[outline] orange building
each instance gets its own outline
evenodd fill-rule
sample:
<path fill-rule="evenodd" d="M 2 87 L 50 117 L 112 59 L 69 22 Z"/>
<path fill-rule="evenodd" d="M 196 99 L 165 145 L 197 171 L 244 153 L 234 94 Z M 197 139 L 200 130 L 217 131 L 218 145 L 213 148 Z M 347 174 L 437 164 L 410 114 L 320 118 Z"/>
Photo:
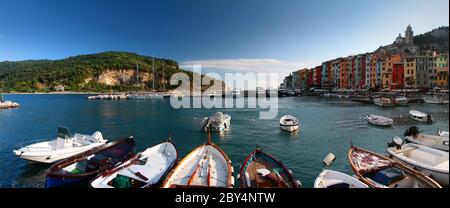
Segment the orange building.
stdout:
<path fill-rule="evenodd" d="M 381 71 L 382 81 L 381 83 L 382 89 L 391 89 L 393 72 L 394 63 L 397 63 L 402 62 L 402 57 L 399 55 L 392 55 L 387 57 L 384 63 Z"/>
<path fill-rule="evenodd" d="M 347 60 L 346 58 L 342 58 L 340 61 L 340 84 L 339 88 L 340 88 L 344 89 L 348 87 L 347 79 L 348 75 L 347 64 Z"/>
<path fill-rule="evenodd" d="M 376 88 L 377 84 L 376 82 L 377 78 L 376 67 L 378 56 L 377 54 L 372 54 L 371 58 L 370 62 L 371 60 L 371 66 L 370 71 L 371 75 L 370 82 L 370 88 L 372 88 L 372 89 Z"/>

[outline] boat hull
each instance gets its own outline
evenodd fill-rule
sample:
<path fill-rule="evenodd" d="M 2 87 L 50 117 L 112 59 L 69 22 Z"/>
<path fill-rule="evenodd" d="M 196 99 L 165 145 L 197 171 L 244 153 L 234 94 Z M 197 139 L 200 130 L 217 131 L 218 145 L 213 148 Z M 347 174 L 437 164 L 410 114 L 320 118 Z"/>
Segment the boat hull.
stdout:
<path fill-rule="evenodd" d="M 336 171 L 328 170 L 323 170 L 316 179 L 314 183 L 314 188 L 335 188 L 333 187 L 340 188 L 338 184 L 346 184 L 349 186 L 345 188 L 369 188 L 368 186 L 357 179 L 348 175 Z"/>
<path fill-rule="evenodd" d="M 299 125 L 280 125 L 281 130 L 288 132 L 292 132 L 300 130 L 299 129 Z"/>
<path fill-rule="evenodd" d="M 440 136 L 428 135 L 422 135 L 420 134 L 416 137 L 410 136 L 405 137 L 407 141 L 412 143 L 425 146 L 444 151 L 449 152 L 449 139 L 445 137 Z M 423 137 L 422 138 L 424 139 L 418 139 L 417 137 Z"/>

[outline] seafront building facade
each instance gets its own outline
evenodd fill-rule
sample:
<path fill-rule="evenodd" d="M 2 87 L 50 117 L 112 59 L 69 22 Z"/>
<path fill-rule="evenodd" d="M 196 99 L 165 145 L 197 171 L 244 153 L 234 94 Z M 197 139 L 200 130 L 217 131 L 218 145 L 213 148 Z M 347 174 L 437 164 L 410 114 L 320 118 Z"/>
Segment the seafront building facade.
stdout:
<path fill-rule="evenodd" d="M 414 45 L 414 39 L 412 27 L 409 24 L 405 32 L 405 38 L 400 34 L 391 45 L 381 47 L 370 53 L 359 54 L 341 58 L 325 61 L 321 65 L 307 69 L 301 69 L 295 72 L 297 76 L 292 76 L 286 77 L 292 85 L 303 90 L 308 90 L 312 88 L 333 89 L 362 89 L 385 90 L 408 89 L 417 88 L 428 89 L 436 87 L 444 88 L 448 88 L 449 74 L 449 52 L 439 53 L 435 51 L 425 50 L 420 51 L 418 47 Z"/>

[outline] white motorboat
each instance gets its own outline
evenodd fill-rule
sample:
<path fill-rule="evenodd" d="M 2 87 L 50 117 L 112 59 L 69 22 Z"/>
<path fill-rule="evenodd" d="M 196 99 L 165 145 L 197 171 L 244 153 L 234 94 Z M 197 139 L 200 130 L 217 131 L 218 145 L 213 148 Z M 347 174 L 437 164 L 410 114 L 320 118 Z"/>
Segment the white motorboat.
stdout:
<path fill-rule="evenodd" d="M 340 172 L 324 169 L 315 180 L 314 184 L 314 188 L 369 188 L 369 186 L 360 181 L 356 178 Z M 324 160 L 323 162 L 326 167 L 330 166 L 335 160 L 335 158 L 334 154 L 330 153 Z"/>
<path fill-rule="evenodd" d="M 183 188 L 202 187 L 231 188 L 234 186 L 235 180 L 233 175 L 234 171 L 231 161 L 225 152 L 218 146 L 211 142 L 210 135 L 209 133 L 208 142 L 196 148 L 180 161 L 176 167 L 169 173 L 162 185 L 162 188 Z"/>
<path fill-rule="evenodd" d="M 129 159 L 121 164 L 96 177 L 90 184 L 92 188 L 138 188 L 153 187 L 161 183 L 162 180 L 173 167 L 175 166 L 178 159 L 178 152 L 174 144 L 169 139 L 169 141 L 161 143 L 155 146 L 151 147 Z"/>
<path fill-rule="evenodd" d="M 434 104 L 449 104 L 449 91 L 447 90 L 443 90 L 433 89 L 433 90 L 426 94 L 423 98 L 423 99 L 425 103 Z"/>
<path fill-rule="evenodd" d="M 449 153 L 447 152 L 420 145 L 411 143 L 404 144 L 402 139 L 398 137 L 394 137 L 393 141 L 386 150 L 393 159 L 401 162 L 427 175 L 443 186 L 448 187 L 449 183 Z"/>
<path fill-rule="evenodd" d="M 292 132 L 296 131 L 300 129 L 300 124 L 299 120 L 295 117 L 291 115 L 286 115 L 282 117 L 279 122 L 280 124 L 280 128 L 285 131 Z"/>
<path fill-rule="evenodd" d="M 20 105 L 18 103 L 7 100 L 3 100 L 3 95 L 4 94 L 0 93 L 0 109 L 4 109 L 15 108 L 20 107 Z"/>
<path fill-rule="evenodd" d="M 223 114 L 222 112 L 217 112 L 212 116 L 203 118 L 202 122 L 201 126 L 202 125 L 201 129 L 206 132 L 210 128 L 214 131 L 221 132 L 226 130 L 230 128 L 231 124 L 231 116 L 227 114 Z"/>
<path fill-rule="evenodd" d="M 410 113 L 409 114 L 410 118 L 416 121 L 421 122 L 428 123 L 432 123 L 433 121 L 432 115 L 424 113 L 416 110 L 412 110 L 408 112 Z"/>
<path fill-rule="evenodd" d="M 241 95 L 241 90 L 239 89 L 233 89 L 231 93 L 234 98 L 240 97 Z"/>
<path fill-rule="evenodd" d="M 408 98 L 407 98 L 404 96 L 397 96 L 395 99 L 395 103 L 400 106 L 407 106 L 409 101 Z"/>
<path fill-rule="evenodd" d="M 75 135 L 71 136 L 68 129 L 64 127 L 59 127 L 56 140 L 46 141 L 36 143 L 32 144 L 26 146 L 22 145 L 17 150 L 13 150 L 14 154 L 20 158 L 33 162 L 48 163 L 54 163 L 60 160 L 68 158 L 75 155 L 86 151 L 104 144 L 108 141 L 103 138 L 101 133 L 97 131 L 92 135 L 84 135 L 76 133 Z"/>
<path fill-rule="evenodd" d="M 419 132 L 418 128 L 414 126 L 405 131 L 404 135 L 406 140 L 409 142 L 441 150 L 449 152 L 449 138 L 444 136 L 434 135 L 430 135 L 422 133 Z"/>
<path fill-rule="evenodd" d="M 440 136 L 449 138 L 449 131 L 445 131 L 441 129 L 438 129 L 437 135 Z"/>
<path fill-rule="evenodd" d="M 395 98 L 385 97 L 377 97 L 373 99 L 375 105 L 382 107 L 392 107 L 396 106 Z"/>
<path fill-rule="evenodd" d="M 368 122 L 369 123 L 373 125 L 380 126 L 386 127 L 384 126 L 389 126 L 393 125 L 394 122 L 393 119 L 377 115 L 369 114 L 371 115 L 366 116 L 366 119 Z"/>

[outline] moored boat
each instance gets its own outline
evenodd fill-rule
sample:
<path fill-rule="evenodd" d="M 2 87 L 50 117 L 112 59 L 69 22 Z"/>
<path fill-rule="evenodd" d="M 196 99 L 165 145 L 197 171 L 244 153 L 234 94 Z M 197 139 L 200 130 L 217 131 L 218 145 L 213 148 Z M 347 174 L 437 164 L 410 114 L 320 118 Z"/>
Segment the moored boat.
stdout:
<path fill-rule="evenodd" d="M 286 168 L 282 162 L 276 159 L 272 156 L 265 153 L 258 147 L 245 160 L 241 168 L 238 176 L 238 180 L 240 180 L 240 187 L 243 188 L 301 188 L 302 186 L 300 182 L 294 178 L 293 172 Z"/>
<path fill-rule="evenodd" d="M 369 114 L 371 115 L 366 116 L 366 119 L 370 124 L 378 126 L 382 126 L 384 127 L 393 125 L 394 123 L 393 119 L 377 115 Z"/>
<path fill-rule="evenodd" d="M 413 126 L 406 130 L 404 134 L 406 140 L 409 142 L 441 150 L 449 152 L 449 138 L 444 136 L 432 135 L 421 133 L 417 127 Z"/>
<path fill-rule="evenodd" d="M 17 150 L 13 150 L 14 154 L 20 158 L 33 162 L 46 163 L 54 163 L 58 161 L 75 155 L 105 144 L 108 141 L 103 138 L 102 134 L 98 131 L 91 135 L 84 135 L 76 133 L 72 136 L 69 131 L 66 127 L 59 127 L 57 132 L 57 136 L 55 140 L 38 142 L 28 145 L 21 144 Z"/>
<path fill-rule="evenodd" d="M 178 152 L 174 144 L 169 140 L 160 144 L 150 147 L 119 165 L 97 176 L 90 184 L 92 188 L 137 188 L 154 187 L 162 182 L 162 180 L 174 166 L 178 160 Z"/>
<path fill-rule="evenodd" d="M 412 143 L 408 143 L 404 144 L 402 139 L 398 137 L 395 137 L 392 142 L 386 150 L 390 157 L 405 164 L 414 169 L 424 173 L 434 180 L 439 183 L 443 186 L 448 187 L 449 185 L 449 153 L 447 152 L 420 145 Z"/>
<path fill-rule="evenodd" d="M 230 128 L 231 124 L 231 116 L 227 114 L 223 114 L 222 112 L 217 112 L 212 116 L 203 118 L 201 125 L 202 126 L 201 129 L 206 132 L 210 129 L 217 132 L 221 132 L 226 130 Z"/>
<path fill-rule="evenodd" d="M 358 179 L 343 173 L 336 171 L 324 169 L 318 176 L 315 180 L 314 184 L 314 188 L 370 188 L 365 184 L 358 180 Z M 331 165 L 335 160 L 335 158 L 334 154 L 330 153 L 324 160 L 323 162 L 325 167 L 327 167 Z"/>
<path fill-rule="evenodd" d="M 395 99 L 395 101 L 396 105 L 403 106 L 407 106 L 409 101 L 408 98 L 407 98 L 404 96 L 397 96 Z"/>
<path fill-rule="evenodd" d="M 178 163 L 178 164 L 168 175 L 162 185 L 162 188 L 206 188 L 210 187 L 223 188 L 232 188 L 234 185 L 233 169 L 231 161 L 225 152 L 215 144 L 211 142 L 210 133 L 208 135 L 208 142 L 198 147 L 192 151 Z"/>
<path fill-rule="evenodd" d="M 410 118 L 416 121 L 426 123 L 432 123 L 433 121 L 432 115 L 428 114 L 415 110 L 410 110 L 409 113 Z"/>
<path fill-rule="evenodd" d="M 441 129 L 438 129 L 437 134 L 439 136 L 445 137 L 449 138 L 449 131 L 445 131 Z"/>
<path fill-rule="evenodd" d="M 349 150 L 348 154 L 348 158 L 353 171 L 360 180 L 372 188 L 443 188 L 438 183 L 424 174 L 409 167 L 399 162 L 393 160 L 386 157 L 370 151 L 352 146 Z"/>
<path fill-rule="evenodd" d="M 21 106 L 18 103 L 7 100 L 3 100 L 3 95 L 1 91 L 0 94 L 0 109 L 2 109 L 17 108 Z"/>
<path fill-rule="evenodd" d="M 60 187 L 87 187 L 92 179 L 101 173 L 132 157 L 135 144 L 133 137 L 129 137 L 129 138 L 117 140 L 100 146 L 61 161 L 55 164 L 47 171 L 45 185 L 47 188 Z"/>
<path fill-rule="evenodd" d="M 396 106 L 395 98 L 387 97 L 377 97 L 373 99 L 375 105 L 382 107 L 392 107 Z"/>
<path fill-rule="evenodd" d="M 300 124 L 299 120 L 295 117 L 291 115 L 286 115 L 282 117 L 279 122 L 280 128 L 285 131 L 292 132 L 296 131 L 300 129 Z"/>

